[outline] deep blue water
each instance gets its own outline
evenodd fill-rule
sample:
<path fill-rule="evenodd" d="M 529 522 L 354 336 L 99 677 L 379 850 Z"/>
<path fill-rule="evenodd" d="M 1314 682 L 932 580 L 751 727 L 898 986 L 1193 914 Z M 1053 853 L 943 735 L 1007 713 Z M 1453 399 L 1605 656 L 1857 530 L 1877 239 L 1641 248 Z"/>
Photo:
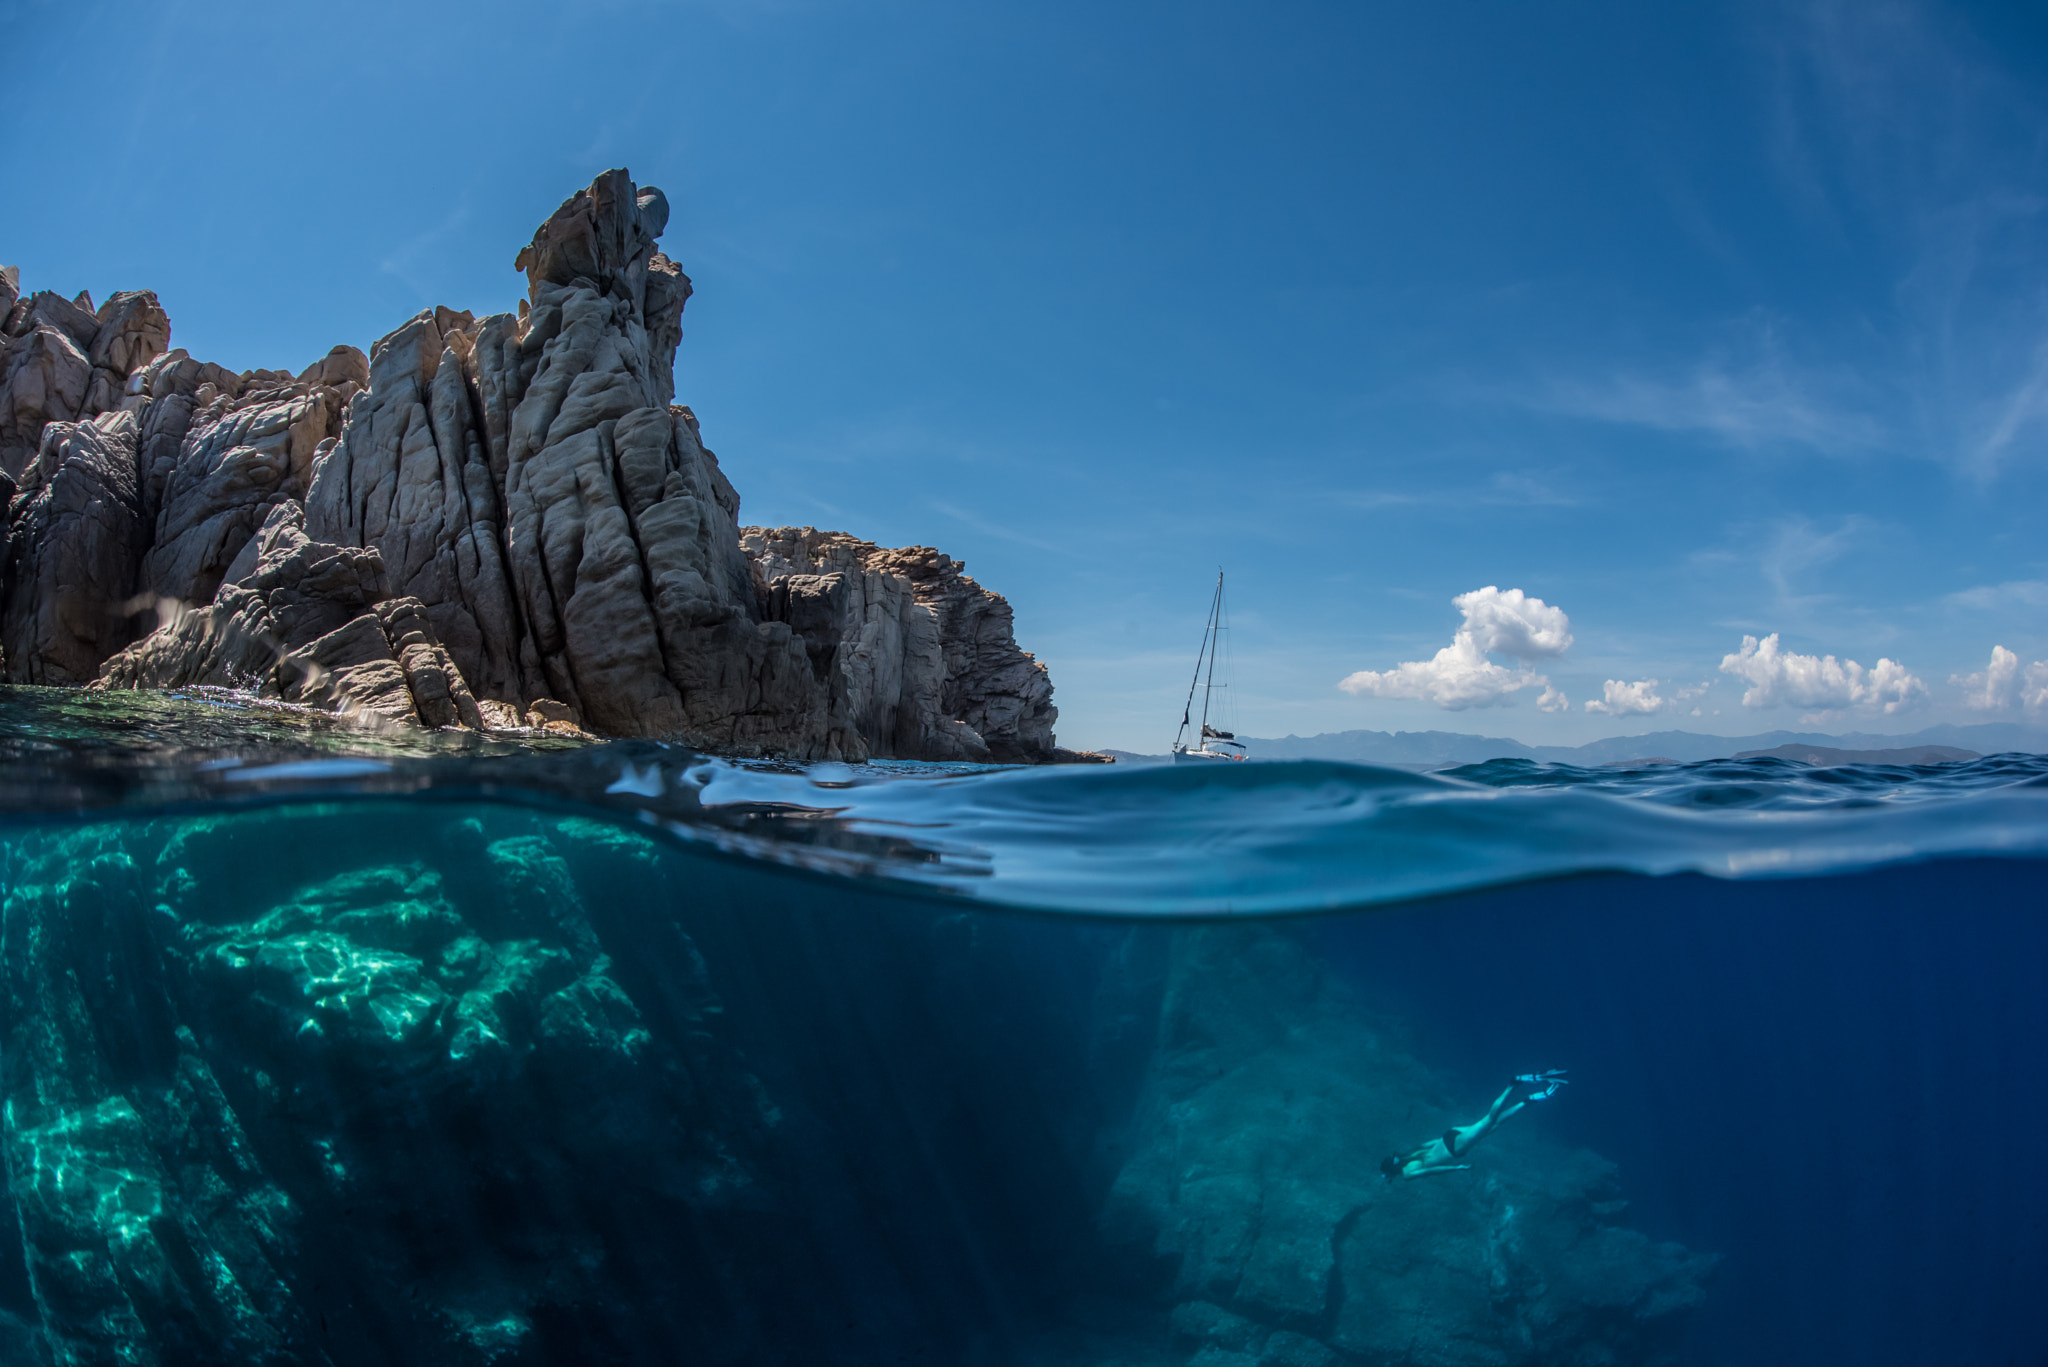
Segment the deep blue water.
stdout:
<path fill-rule="evenodd" d="M 1725 1255 L 1693 1340 L 1698 1362 L 2042 1363 L 2048 1352 L 2048 1173 L 2037 1137 L 2048 1131 L 2048 869 L 2034 861 L 1956 860 L 1862 874 L 1729 884 L 1695 876 L 1569 880 L 1332 921 L 1323 929 L 1329 954 L 1425 1030 L 1432 1061 L 1475 1079 L 1490 1079 L 1504 1056 L 1567 1060 L 1581 1085 L 1545 1122 L 1619 1162 L 1642 1227 Z"/>
<path fill-rule="evenodd" d="M 1596 772 L 1505 761 L 1434 776 L 1316 763 L 1127 770 L 729 764 L 644 744 L 541 751 L 366 740 L 206 712 L 64 717 L 16 704 L 0 721 L 0 1067 L 9 1199 L 0 1215 L 0 1357 L 87 1362 L 939 1362 L 1270 1367 L 1351 1363 L 2041 1364 L 2048 1361 L 2048 990 L 2048 760 L 2018 755 L 1923 769 L 1813 769 L 1767 760 Z M 1471 1147 L 1466 1170 L 1389 1183 L 1379 1162 L 1478 1118 L 1514 1073 L 1551 1068 L 1571 1081 Z"/>

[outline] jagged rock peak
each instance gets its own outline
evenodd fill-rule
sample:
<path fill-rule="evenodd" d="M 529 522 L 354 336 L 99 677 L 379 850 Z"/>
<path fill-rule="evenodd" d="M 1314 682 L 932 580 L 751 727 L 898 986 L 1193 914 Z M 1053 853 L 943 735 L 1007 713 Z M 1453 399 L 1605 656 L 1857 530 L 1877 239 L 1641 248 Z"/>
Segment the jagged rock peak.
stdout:
<path fill-rule="evenodd" d="M 334 699 L 281 675 L 279 655 L 313 647 L 273 627 L 245 581 L 284 513 L 309 545 L 376 552 L 382 596 L 350 600 L 348 658 L 389 682 L 412 637 L 449 661 L 448 677 L 477 703 L 443 706 L 379 683 L 390 714 L 546 717 L 612 735 L 655 735 L 723 752 L 813 758 L 1054 759 L 1047 671 L 1014 643 L 1010 606 L 933 548 L 889 549 L 835 533 L 785 529 L 740 540 L 739 499 L 688 408 L 675 404 L 673 364 L 691 281 L 655 244 L 671 218 L 667 197 L 617 168 L 562 202 L 514 259 L 528 286 L 515 314 L 424 310 L 363 351 L 342 345 L 301 371 L 229 371 L 169 348 L 169 319 L 149 292 L 119 292 L 101 306 L 46 291 L 22 297 L 16 272 L 0 273 L 0 497 L 7 554 L 0 590 L 0 678 L 86 683 L 132 639 L 151 605 L 164 625 L 107 676 L 134 687 L 231 674 L 220 645 L 233 625 L 232 672 L 317 703 Z"/>
<path fill-rule="evenodd" d="M 547 283 L 567 285 L 583 279 L 603 286 L 646 264 L 669 219 L 669 205 L 662 191 L 652 186 L 636 189 L 624 167 L 608 171 L 565 201 L 537 230 L 531 243 L 518 252 L 513 266 L 528 275 L 530 292 Z"/>

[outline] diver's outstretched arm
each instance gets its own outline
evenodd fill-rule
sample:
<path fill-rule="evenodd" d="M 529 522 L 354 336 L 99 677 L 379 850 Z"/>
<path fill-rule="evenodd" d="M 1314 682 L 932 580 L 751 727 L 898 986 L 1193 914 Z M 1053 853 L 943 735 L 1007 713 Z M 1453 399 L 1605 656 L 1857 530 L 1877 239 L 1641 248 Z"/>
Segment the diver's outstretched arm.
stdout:
<path fill-rule="evenodd" d="M 1471 1164 L 1457 1164 L 1453 1165 L 1425 1165 L 1412 1172 L 1405 1172 L 1404 1177 L 1408 1180 L 1415 1180 L 1421 1177 L 1438 1173 L 1453 1171 L 1470 1170 Z"/>

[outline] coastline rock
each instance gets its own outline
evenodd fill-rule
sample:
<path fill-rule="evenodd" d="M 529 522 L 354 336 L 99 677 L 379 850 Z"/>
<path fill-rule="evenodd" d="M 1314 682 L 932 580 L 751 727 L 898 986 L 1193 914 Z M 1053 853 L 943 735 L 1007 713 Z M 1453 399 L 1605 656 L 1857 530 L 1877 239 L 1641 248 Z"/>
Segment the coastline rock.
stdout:
<path fill-rule="evenodd" d="M 889 549 L 840 533 L 804 528 L 745 528 L 741 540 L 775 620 L 787 621 L 803 638 L 815 672 L 829 686 L 832 724 L 827 741 L 848 754 L 864 743 L 870 757 L 1041 763 L 1054 758 L 1052 688 L 1046 668 L 1016 645 L 1010 604 L 964 575 L 964 565 L 929 547 Z"/>
<path fill-rule="evenodd" d="M 1717 1260 L 1621 1227 L 1615 1165 L 1593 1153 L 1545 1144 L 1531 1116 L 1516 1116 L 1472 1152 L 1473 1170 L 1390 1184 L 1376 1170 L 1380 1158 L 1471 1118 L 1492 1096 L 1449 1107 L 1441 1084 L 1288 931 L 1256 927 L 1185 930 L 1151 969 L 1159 1046 L 1132 1127 L 1130 1156 L 1114 1180 L 1103 1216 L 1105 1235 L 1161 1259 L 1176 1334 L 1253 1362 L 1333 1362 L 1338 1352 L 1391 1367 L 1531 1367 L 1547 1361 L 1658 1361 Z"/>
<path fill-rule="evenodd" d="M 665 197 L 613 170 L 563 204 L 515 259 L 530 285 L 521 313 L 475 318 L 443 309 L 418 315 L 373 348 L 369 384 L 306 500 L 310 534 L 340 544 L 378 547 L 397 592 L 416 597 L 479 697 L 521 711 L 539 697 L 559 698 L 600 734 L 670 736 L 723 752 L 819 758 L 1037 759 L 1050 757 L 1053 712 L 1046 672 L 1014 645 L 1009 608 L 927 549 L 892 552 L 834 534 L 752 532 L 742 547 L 737 494 L 702 441 L 694 414 L 673 402 L 673 355 L 691 282 L 653 244 L 669 218 Z"/>
<path fill-rule="evenodd" d="M 0 470 L 17 477 L 39 449 L 45 424 L 85 420 L 120 407 L 131 377 L 168 345 L 171 324 L 153 292 L 120 292 L 95 312 L 86 293 L 71 301 L 47 290 L 19 300 L 17 278 L 12 273 L 0 298 L 7 301 L 4 325 L 0 325 Z"/>
<path fill-rule="evenodd" d="M 105 605 L 157 604 L 163 629 L 107 677 L 112 686 L 146 687 L 239 677 L 310 703 L 418 716 L 528 717 L 539 703 L 566 709 L 542 725 L 580 726 L 602 736 L 655 736 L 723 753 L 857 761 L 870 758 L 1043 762 L 1058 758 L 1047 670 L 1016 645 L 1011 607 L 932 548 L 887 549 L 839 533 L 739 528 L 740 501 L 688 408 L 674 403 L 674 357 L 691 282 L 655 245 L 671 212 L 664 194 L 615 169 L 563 202 L 514 258 L 528 291 L 515 314 L 425 310 L 363 352 L 341 345 L 303 371 L 230 371 L 169 348 L 170 322 L 151 292 L 120 292 L 101 307 L 46 291 L 22 298 L 15 274 L 0 275 L 0 477 L 15 478 L 25 498 L 48 480 L 28 477 L 49 432 L 118 411 L 127 420 L 120 496 L 100 518 L 120 521 L 69 547 L 73 525 L 16 498 L 16 527 L 31 526 L 11 572 L 6 677 L 80 683 L 133 634 L 123 618 L 56 652 L 28 648 L 29 622 L 54 615 L 55 577 L 71 574 L 66 620 L 78 616 L 76 574 L 37 566 L 91 562 L 93 590 Z M 248 593 L 228 601 L 228 587 L 253 573 L 258 531 L 283 508 L 300 509 L 310 543 L 378 552 L 385 580 L 376 598 L 357 596 L 351 630 L 295 674 L 282 661 L 313 641 L 284 642 Z M 442 699 L 367 682 L 390 662 L 447 659 L 461 689 Z M 430 692 L 439 664 L 412 671 Z"/>
<path fill-rule="evenodd" d="M 43 431 L 50 422 L 71 422 L 78 417 L 92 380 L 92 366 L 83 350 L 60 329 L 43 324 L 9 340 L 0 354 L 0 471 L 18 478 L 40 449 Z"/>
<path fill-rule="evenodd" d="M 143 592 L 199 605 L 210 602 L 223 577 L 274 507 L 303 500 L 322 450 L 339 432 L 354 370 L 367 377 L 367 363 L 354 348 L 338 348 L 306 373 L 340 373 L 336 384 L 299 379 L 288 385 L 252 386 L 238 397 L 223 393 L 202 407 L 196 397 L 170 392 L 151 403 L 143 459 L 145 503 L 153 513 L 153 543 L 140 568 Z"/>
<path fill-rule="evenodd" d="M 103 662 L 133 638 L 128 593 L 148 542 L 137 485 L 135 417 L 118 409 L 87 422 L 47 424 L 37 458 L 22 472 L 18 491 L 10 501 L 4 564 L 0 564 L 0 657 L 8 683 L 85 684 L 96 678 Z"/>
<path fill-rule="evenodd" d="M 560 206 L 516 259 L 529 278 L 529 298 L 517 316 L 422 313 L 373 348 L 369 392 L 355 403 L 335 454 L 322 465 L 306 505 L 312 535 L 382 550 L 395 590 L 416 597 L 478 694 L 521 710 L 542 696 L 568 703 L 590 728 L 611 735 L 662 735 L 736 752 L 820 753 L 825 709 L 802 648 L 784 625 L 757 620 L 750 578 L 737 550 L 737 495 L 701 442 L 688 411 L 672 406 L 672 359 L 689 282 L 652 244 L 668 218 L 665 199 L 614 170 Z"/>
<path fill-rule="evenodd" d="M 162 609 L 168 620 L 148 637 L 107 661 L 96 687 L 159 688 L 198 685 L 245 688 L 286 701 L 436 726 L 459 725 L 482 730 L 484 722 L 460 673 L 439 643 L 417 599 L 390 596 L 376 550 L 336 546 L 307 539 L 298 504 L 277 504 L 210 606 L 186 610 L 174 604 Z"/>

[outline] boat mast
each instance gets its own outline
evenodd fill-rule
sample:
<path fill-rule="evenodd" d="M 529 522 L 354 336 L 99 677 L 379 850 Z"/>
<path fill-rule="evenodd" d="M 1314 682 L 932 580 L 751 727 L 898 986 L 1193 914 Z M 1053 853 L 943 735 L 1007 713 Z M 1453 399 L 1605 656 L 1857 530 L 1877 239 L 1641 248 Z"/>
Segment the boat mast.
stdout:
<path fill-rule="evenodd" d="M 1223 573 L 1220 569 L 1213 606 L 1209 636 L 1210 644 L 1208 677 L 1204 687 L 1204 712 L 1201 725 L 1202 748 L 1206 749 L 1209 732 L 1207 719 L 1209 714 L 1213 684 L 1214 667 L 1219 653 L 1217 634 L 1220 629 L 1220 614 L 1223 591 Z"/>
<path fill-rule="evenodd" d="M 1192 697 L 1201 680 L 1204 655 L 1211 656 L 1213 678 L 1213 652 L 1211 648 L 1212 630 L 1220 604 L 1223 572 L 1219 571 L 1218 582 L 1210 613 L 1205 625 L 1201 648 L 1198 653 L 1188 696 L 1184 706 L 1183 718 L 1173 745 L 1178 749 L 1191 723 Z M 1205 723 L 1207 712 L 1207 698 L 1205 694 Z"/>

